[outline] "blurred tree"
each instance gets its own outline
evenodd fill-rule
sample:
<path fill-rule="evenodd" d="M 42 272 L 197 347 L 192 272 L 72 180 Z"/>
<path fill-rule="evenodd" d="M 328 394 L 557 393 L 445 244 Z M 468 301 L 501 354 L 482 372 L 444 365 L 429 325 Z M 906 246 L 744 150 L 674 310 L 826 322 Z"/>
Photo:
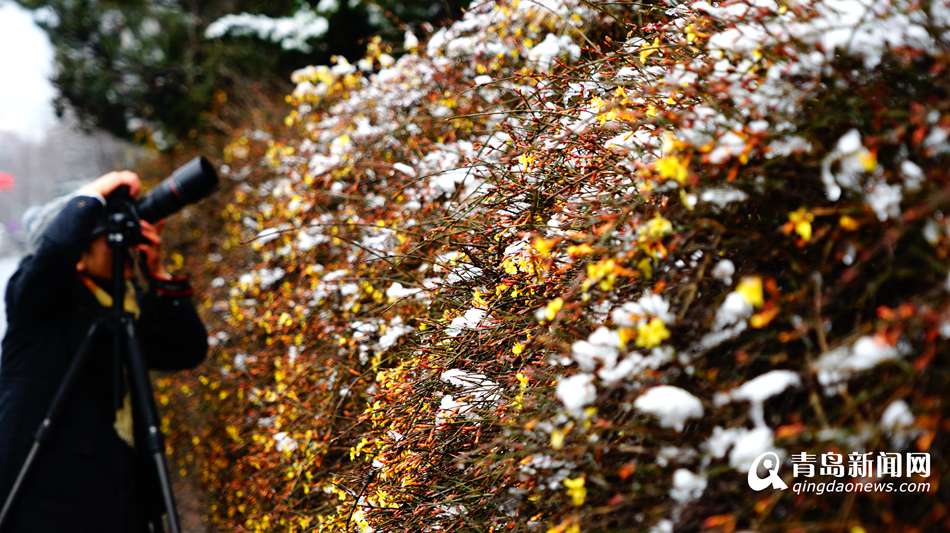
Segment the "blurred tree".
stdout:
<path fill-rule="evenodd" d="M 47 31 L 55 50 L 56 63 L 57 111 L 61 114 L 68 105 L 85 127 L 99 127 L 120 137 L 166 149 L 181 139 L 194 137 L 209 124 L 208 113 L 248 83 L 282 93 L 287 91 L 290 72 L 305 65 L 327 62 L 332 54 L 355 58 L 361 56 L 367 37 L 373 34 L 398 36 L 401 26 L 457 16 L 466 2 L 451 0 L 440 2 L 373 0 L 271 0 L 267 2 L 240 0 L 17 0 L 22 6 L 35 10 L 38 23 Z"/>

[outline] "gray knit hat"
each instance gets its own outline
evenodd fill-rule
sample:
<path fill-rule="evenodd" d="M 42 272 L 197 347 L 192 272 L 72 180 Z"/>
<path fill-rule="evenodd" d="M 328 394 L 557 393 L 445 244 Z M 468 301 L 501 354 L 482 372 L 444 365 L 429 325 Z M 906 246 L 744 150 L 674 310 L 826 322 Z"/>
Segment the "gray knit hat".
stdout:
<path fill-rule="evenodd" d="M 22 223 L 25 231 L 26 241 L 26 254 L 30 255 L 36 252 L 39 247 L 41 238 L 46 229 L 53 220 L 73 197 L 79 195 L 78 190 L 74 192 L 64 195 L 58 197 L 45 204 L 28 208 L 22 217 Z M 97 232 L 94 230 L 93 235 Z"/>

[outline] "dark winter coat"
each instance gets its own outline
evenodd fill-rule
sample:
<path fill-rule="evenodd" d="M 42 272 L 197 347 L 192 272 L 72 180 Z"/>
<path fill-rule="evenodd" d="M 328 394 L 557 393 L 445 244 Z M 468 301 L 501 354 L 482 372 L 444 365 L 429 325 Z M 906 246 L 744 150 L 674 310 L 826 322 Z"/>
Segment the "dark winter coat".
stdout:
<path fill-rule="evenodd" d="M 33 441 L 33 437 L 82 339 L 97 318 L 108 312 L 77 278 L 76 264 L 104 207 L 96 198 L 77 196 L 70 200 L 43 233 L 37 252 L 24 258 L 7 285 L 6 298 L 8 325 L 0 359 L 0 501 L 2 505 Z M 143 477 L 142 462 L 131 447 L 118 436 L 114 428 L 115 414 L 111 338 L 107 333 L 96 340 L 91 364 L 82 372 L 61 417 L 16 499 L 11 527 L 2 533 L 35 532 L 141 532 L 145 515 L 146 489 L 154 489 Z M 135 326 L 149 368 L 170 371 L 197 366 L 208 352 L 206 332 L 183 283 L 139 293 L 140 314 Z"/>

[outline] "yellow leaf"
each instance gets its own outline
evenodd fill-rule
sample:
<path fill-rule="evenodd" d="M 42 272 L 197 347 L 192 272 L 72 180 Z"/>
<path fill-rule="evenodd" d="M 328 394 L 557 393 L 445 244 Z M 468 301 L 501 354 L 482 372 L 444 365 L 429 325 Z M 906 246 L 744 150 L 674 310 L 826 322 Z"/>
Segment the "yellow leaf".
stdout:
<path fill-rule="evenodd" d="M 839 226 L 848 231 L 853 231 L 859 228 L 860 225 L 858 221 L 852 217 L 847 215 L 842 215 L 839 220 Z"/>
<path fill-rule="evenodd" d="M 547 533 L 581 533 L 580 526 L 575 522 L 573 522 L 573 518 L 569 518 L 557 526 L 556 526 L 549 529 Z"/>
<path fill-rule="evenodd" d="M 632 328 L 619 328 L 618 332 L 621 348 L 625 347 L 628 342 L 635 337 L 635 330 Z"/>
<path fill-rule="evenodd" d="M 779 306 L 773 306 L 751 316 L 749 323 L 752 327 L 757 329 L 764 327 L 773 320 L 779 311 Z"/>
<path fill-rule="evenodd" d="M 579 256 L 588 255 L 593 252 L 593 248 L 588 244 L 582 244 L 580 245 L 572 245 L 568 247 L 567 252 L 571 257 L 575 257 Z"/>

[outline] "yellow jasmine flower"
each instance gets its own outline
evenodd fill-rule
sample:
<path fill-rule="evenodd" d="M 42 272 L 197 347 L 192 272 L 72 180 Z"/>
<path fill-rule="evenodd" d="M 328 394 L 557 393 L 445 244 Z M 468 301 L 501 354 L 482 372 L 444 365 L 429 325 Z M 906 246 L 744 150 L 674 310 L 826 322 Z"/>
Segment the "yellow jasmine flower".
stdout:
<path fill-rule="evenodd" d="M 529 380 L 525 374 L 519 372 L 515 375 L 519 383 L 519 390 L 524 391 L 526 388 Z"/>
<path fill-rule="evenodd" d="M 681 184 L 684 183 L 688 175 L 688 160 L 679 157 L 675 155 L 667 155 L 656 161 L 656 168 L 662 178 L 674 180 Z"/>
<path fill-rule="evenodd" d="M 482 291 L 480 289 L 476 289 L 473 291 L 472 306 L 478 308 L 488 308 L 488 302 L 484 298 Z"/>
<path fill-rule="evenodd" d="M 629 99 L 624 87 L 618 86 L 613 94 L 620 99 L 621 105 L 628 105 L 632 102 Z"/>
<path fill-rule="evenodd" d="M 558 297 L 548 303 L 545 309 L 545 319 L 549 321 L 553 321 L 556 316 L 562 308 L 564 303 L 563 298 Z"/>
<path fill-rule="evenodd" d="M 523 172 L 527 172 L 535 161 L 535 157 L 526 153 L 522 153 L 518 158 L 521 168 Z"/>
<path fill-rule="evenodd" d="M 593 285 L 598 282 L 601 289 L 605 291 L 610 290 L 612 287 L 617 275 L 615 271 L 616 265 L 614 259 L 605 259 L 595 263 L 588 264 L 586 268 L 587 272 L 587 278 L 583 284 L 584 291 L 588 289 Z"/>
<path fill-rule="evenodd" d="M 806 242 L 810 240 L 812 236 L 812 227 L 811 223 L 814 219 L 814 214 L 808 211 L 805 207 L 802 207 L 788 214 L 789 221 L 793 226 L 796 233 Z"/>
<path fill-rule="evenodd" d="M 694 24 L 690 23 L 692 24 L 687 25 L 684 31 L 686 35 L 688 43 L 693 43 L 697 38 L 699 34 L 696 30 Z"/>
<path fill-rule="evenodd" d="M 331 142 L 331 147 L 336 149 L 341 150 L 348 146 L 352 143 L 350 136 L 346 134 L 342 134 Z"/>
<path fill-rule="evenodd" d="M 749 303 L 755 307 L 759 307 L 763 305 L 764 301 L 763 292 L 763 286 L 761 278 L 757 276 L 753 276 L 749 277 L 746 277 L 741 280 L 735 291 L 744 297 Z"/>
<path fill-rule="evenodd" d="M 661 239 L 672 232 L 672 223 L 660 215 L 656 215 L 647 222 L 641 235 L 641 240 L 648 240 L 655 241 Z"/>
<path fill-rule="evenodd" d="M 637 331 L 636 346 L 649 349 L 657 346 L 670 337 L 670 333 L 665 324 L 661 319 L 654 317 L 648 322 L 638 326 Z"/>
<path fill-rule="evenodd" d="M 658 51 L 660 43 L 658 36 L 650 46 L 642 47 L 640 51 L 639 56 L 641 63 L 646 63 L 646 60 L 652 55 Z"/>
<path fill-rule="evenodd" d="M 554 239 L 546 239 L 539 237 L 533 240 L 532 247 L 543 257 L 549 257 L 552 250 L 557 241 Z"/>
<path fill-rule="evenodd" d="M 524 397 L 527 387 L 528 383 L 528 379 L 526 375 L 520 372 L 516 374 L 516 378 L 519 383 L 518 392 L 513 403 L 514 407 L 519 411 L 523 409 L 524 405 Z"/>
<path fill-rule="evenodd" d="M 581 506 L 585 503 L 587 493 L 585 485 L 585 476 L 581 476 L 576 478 L 567 478 L 563 480 L 565 486 L 574 506 Z"/>

